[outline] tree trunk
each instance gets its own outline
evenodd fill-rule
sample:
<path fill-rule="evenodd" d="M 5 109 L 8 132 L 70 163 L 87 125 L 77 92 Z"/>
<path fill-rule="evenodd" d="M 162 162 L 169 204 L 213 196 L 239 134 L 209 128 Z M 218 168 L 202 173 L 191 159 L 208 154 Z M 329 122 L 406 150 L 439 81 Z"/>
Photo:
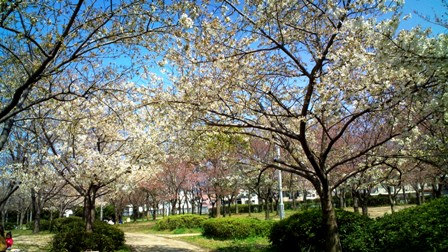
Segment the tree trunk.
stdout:
<path fill-rule="evenodd" d="M 221 214 L 221 198 L 222 197 L 218 196 L 216 198 L 216 213 L 215 217 L 219 218 Z"/>
<path fill-rule="evenodd" d="M 391 213 L 395 213 L 395 204 L 396 204 L 395 200 L 392 196 L 390 191 L 388 189 L 389 200 L 391 209 Z"/>
<path fill-rule="evenodd" d="M 407 204 L 407 196 L 405 186 L 402 186 L 403 194 L 403 198 L 404 204 Z"/>
<path fill-rule="evenodd" d="M 226 217 L 227 209 L 226 205 L 227 207 L 226 200 L 225 202 L 223 198 L 222 203 L 223 201 L 222 208 L 222 213 L 223 217 Z"/>
<path fill-rule="evenodd" d="M 442 194 L 442 192 L 443 184 L 438 182 L 434 182 L 432 185 L 432 192 L 433 198 L 440 198 Z"/>
<path fill-rule="evenodd" d="M 136 222 L 138 220 L 139 210 L 138 206 L 134 204 L 132 205 L 133 215 L 133 222 Z"/>
<path fill-rule="evenodd" d="M 114 221 L 116 222 L 117 221 L 119 217 L 118 208 L 116 204 L 114 204 Z"/>
<path fill-rule="evenodd" d="M 368 203 L 370 195 L 370 191 L 367 189 L 362 189 L 360 193 L 358 189 L 358 195 L 359 203 L 361 204 L 362 214 L 362 215 L 367 216 L 368 216 Z"/>
<path fill-rule="evenodd" d="M 341 188 L 340 191 L 340 208 L 343 209 L 346 207 L 346 201 L 345 188 Z"/>
<path fill-rule="evenodd" d="M 196 201 L 193 197 L 190 202 L 191 202 L 191 214 L 195 214 L 197 212 L 196 209 Z"/>
<path fill-rule="evenodd" d="M 35 219 L 34 217 L 33 233 L 39 233 L 40 215 L 38 200 L 36 194 L 36 190 L 35 192 L 34 188 L 31 188 L 31 202 L 32 210 L 34 213 Z"/>
<path fill-rule="evenodd" d="M 366 204 L 362 204 L 362 215 L 364 216 L 368 216 L 368 206 Z"/>
<path fill-rule="evenodd" d="M 264 204 L 265 216 L 265 220 L 269 220 L 270 216 L 269 211 L 270 213 L 270 210 L 269 203 L 267 199 L 266 200 L 265 198 L 264 202 L 263 206 Z"/>
<path fill-rule="evenodd" d="M 420 186 L 420 183 L 418 183 L 414 186 L 412 187 L 414 188 L 416 195 L 417 205 L 421 205 L 424 201 L 423 186 Z"/>
<path fill-rule="evenodd" d="M 99 188 L 96 186 L 91 186 L 84 197 L 84 217 L 86 224 L 86 231 L 88 232 L 92 232 L 94 228 L 95 214 L 95 206 L 96 194 Z"/>
<path fill-rule="evenodd" d="M 357 191 L 354 189 L 352 189 L 352 191 L 353 205 L 354 211 L 355 213 L 359 213 L 359 197 Z"/>
<path fill-rule="evenodd" d="M 324 192 L 321 198 L 322 216 L 322 224 L 325 231 L 325 252 L 341 252 L 342 250 L 339 234 L 337 223 L 335 210 L 332 203 L 331 192 L 327 191 L 328 192 Z"/>
<path fill-rule="evenodd" d="M 292 203 L 292 209 L 295 209 L 293 210 L 297 209 L 297 203 L 295 191 L 291 191 Z"/>
<path fill-rule="evenodd" d="M 422 204 L 421 199 L 420 192 L 418 188 L 415 190 L 416 196 L 416 203 L 417 205 L 421 205 Z"/>
<path fill-rule="evenodd" d="M 35 210 L 34 219 L 34 226 L 33 233 L 39 233 L 40 231 L 40 226 L 41 212 L 40 208 L 38 208 Z"/>
<path fill-rule="evenodd" d="M 248 215 L 250 218 L 251 214 L 251 207 L 252 203 L 251 198 L 251 192 L 252 191 L 248 190 Z"/>

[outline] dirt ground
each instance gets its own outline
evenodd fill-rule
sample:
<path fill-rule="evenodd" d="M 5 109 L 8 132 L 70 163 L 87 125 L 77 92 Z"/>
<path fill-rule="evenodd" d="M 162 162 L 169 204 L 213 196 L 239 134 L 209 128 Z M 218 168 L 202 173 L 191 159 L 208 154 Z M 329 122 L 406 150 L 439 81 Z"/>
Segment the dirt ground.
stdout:
<path fill-rule="evenodd" d="M 368 216 L 372 218 L 380 217 L 384 216 L 385 213 L 391 214 L 391 210 L 390 206 L 382 206 L 380 207 L 369 207 L 368 210 Z M 411 207 L 416 205 L 397 205 L 399 206 L 395 206 L 395 211 L 399 211 L 406 208 Z M 349 207 L 347 208 L 344 209 L 348 211 L 353 211 L 353 207 Z"/>
<path fill-rule="evenodd" d="M 133 252 L 208 252 L 205 250 L 188 243 L 171 239 L 170 237 L 180 235 L 158 235 L 135 233 L 125 233 L 126 242 L 131 248 Z M 44 235 L 34 236 L 22 235 L 16 237 L 14 243 L 16 244 L 14 252 L 39 252 L 48 251 L 48 248 L 47 244 L 51 241 L 52 235 Z M 186 234 L 189 235 L 200 235 L 198 234 Z"/>
<path fill-rule="evenodd" d="M 164 236 L 148 234 L 134 233 L 125 233 L 126 240 L 126 244 L 130 245 L 133 252 L 207 252 L 203 249 L 185 242 L 170 239 L 171 235 L 164 235 Z"/>

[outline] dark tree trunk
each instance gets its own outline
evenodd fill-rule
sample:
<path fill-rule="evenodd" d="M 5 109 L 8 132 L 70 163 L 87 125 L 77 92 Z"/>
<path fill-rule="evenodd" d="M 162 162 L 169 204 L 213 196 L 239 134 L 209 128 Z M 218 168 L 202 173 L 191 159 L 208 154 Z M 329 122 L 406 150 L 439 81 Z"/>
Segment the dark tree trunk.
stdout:
<path fill-rule="evenodd" d="M 355 213 L 359 213 L 359 196 L 356 190 L 354 189 L 352 189 L 353 206 L 354 210 Z"/>
<path fill-rule="evenodd" d="M 136 222 L 138 220 L 139 210 L 137 205 L 133 204 L 132 206 L 133 214 L 133 221 Z"/>
<path fill-rule="evenodd" d="M 325 231 L 325 252 L 338 252 L 342 251 L 341 243 L 340 241 L 335 210 L 333 206 L 332 201 L 331 193 L 327 190 L 322 193 L 321 201 L 322 213 L 322 224 Z"/>
<path fill-rule="evenodd" d="M 86 225 L 86 231 L 91 233 L 94 229 L 95 213 L 95 205 L 96 195 L 99 188 L 97 186 L 93 185 L 92 184 L 84 197 L 84 217 Z"/>
<path fill-rule="evenodd" d="M 118 210 L 117 206 L 114 205 L 114 222 L 116 222 L 118 220 L 119 216 Z"/>
<path fill-rule="evenodd" d="M 264 199 L 263 202 L 265 213 L 265 220 L 269 220 L 270 216 L 270 210 L 269 203 L 268 199 Z"/>
<path fill-rule="evenodd" d="M 369 190 L 365 189 L 360 190 L 352 189 L 353 204 L 354 212 L 359 213 L 359 207 L 361 207 L 362 213 L 362 215 L 367 216 L 368 216 L 368 199 L 370 195 L 370 194 Z"/>
<path fill-rule="evenodd" d="M 176 199 L 171 200 L 171 215 L 175 215 L 176 213 L 177 197 L 176 195 Z"/>
<path fill-rule="evenodd" d="M 402 186 L 403 194 L 403 200 L 405 204 L 409 203 L 407 201 L 407 196 L 405 186 Z"/>

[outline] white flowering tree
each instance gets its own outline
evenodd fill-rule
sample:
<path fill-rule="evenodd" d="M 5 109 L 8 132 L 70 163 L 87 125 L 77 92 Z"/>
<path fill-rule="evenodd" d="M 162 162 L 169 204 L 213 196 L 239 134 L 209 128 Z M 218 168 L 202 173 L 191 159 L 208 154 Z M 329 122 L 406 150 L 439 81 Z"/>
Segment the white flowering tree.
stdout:
<path fill-rule="evenodd" d="M 268 135 L 282 150 L 282 158 L 273 160 L 269 166 L 302 176 L 311 182 L 320 198 L 327 251 L 342 251 L 332 199 L 332 190 L 358 173 L 375 166 L 376 160 L 369 156 L 369 166 L 353 170 L 336 180 L 330 180 L 345 165 L 368 155 L 381 146 L 424 121 L 432 114 L 435 104 L 425 103 L 429 93 L 438 91 L 447 82 L 447 36 L 430 37 L 430 32 L 418 28 L 408 31 L 397 31 L 399 16 L 386 18 L 384 14 L 397 9 L 402 1 L 347 1 L 260 1 L 239 3 L 229 0 L 219 2 L 210 1 L 199 6 L 191 6 L 183 17 L 183 26 L 167 60 L 178 68 L 172 80 L 174 87 L 168 99 L 182 105 L 177 109 L 194 111 L 194 115 L 205 125 L 245 128 L 247 134 L 262 137 Z M 354 146 L 350 143 L 354 136 L 372 136 Z M 363 126 L 362 133 L 358 129 L 359 124 Z"/>
<path fill-rule="evenodd" d="M 90 86 L 82 89 L 76 79 L 84 78 L 84 82 L 92 77 L 92 72 L 99 73 L 112 79 L 125 75 L 133 74 L 140 70 L 139 61 L 140 56 L 150 58 L 149 54 L 144 55 L 138 52 L 142 45 L 153 51 L 160 49 L 154 41 L 165 27 L 161 13 L 166 10 L 156 1 L 136 1 L 104 2 L 77 0 L 46 0 L 37 2 L 27 1 L 10 2 L 2 1 L 0 5 L 0 97 L 1 101 L 0 112 L 0 125 L 1 129 L 0 150 L 4 146 L 15 120 L 19 120 L 22 112 L 37 104 L 53 99 L 60 101 L 69 101 L 79 97 L 84 97 L 99 88 L 104 88 L 105 82 L 89 82 Z M 118 59 L 128 58 L 128 63 L 114 63 Z"/>
<path fill-rule="evenodd" d="M 132 84 L 123 83 L 114 85 L 113 92 L 104 91 L 85 99 L 79 99 L 61 105 L 54 103 L 58 107 L 39 111 L 39 115 L 43 118 L 39 131 L 39 136 L 46 145 L 51 156 L 46 159 L 57 172 L 59 176 L 78 192 L 84 199 L 84 216 L 86 220 L 86 230 L 92 230 L 95 217 L 95 199 L 112 191 L 112 185 L 118 181 L 133 182 L 126 180 L 120 180 L 120 178 L 129 176 L 132 172 L 142 169 L 151 169 L 145 165 L 157 156 L 153 153 L 144 152 L 154 147 L 150 137 L 151 131 L 150 127 L 139 123 L 136 102 L 136 96 L 141 97 L 136 88 Z"/>

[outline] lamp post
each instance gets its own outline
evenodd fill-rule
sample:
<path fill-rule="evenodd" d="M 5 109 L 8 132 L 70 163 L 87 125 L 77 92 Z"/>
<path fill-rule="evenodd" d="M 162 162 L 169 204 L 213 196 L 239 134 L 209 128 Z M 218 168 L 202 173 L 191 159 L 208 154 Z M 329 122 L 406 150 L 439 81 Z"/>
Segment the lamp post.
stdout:
<path fill-rule="evenodd" d="M 284 211 L 284 207 L 282 191 L 282 177 L 281 170 L 278 170 L 278 179 L 279 193 L 278 198 L 279 196 L 279 214 L 280 220 L 284 219 L 285 215 Z M 277 151 L 277 160 L 280 160 L 280 149 L 277 145 L 276 149 Z"/>

